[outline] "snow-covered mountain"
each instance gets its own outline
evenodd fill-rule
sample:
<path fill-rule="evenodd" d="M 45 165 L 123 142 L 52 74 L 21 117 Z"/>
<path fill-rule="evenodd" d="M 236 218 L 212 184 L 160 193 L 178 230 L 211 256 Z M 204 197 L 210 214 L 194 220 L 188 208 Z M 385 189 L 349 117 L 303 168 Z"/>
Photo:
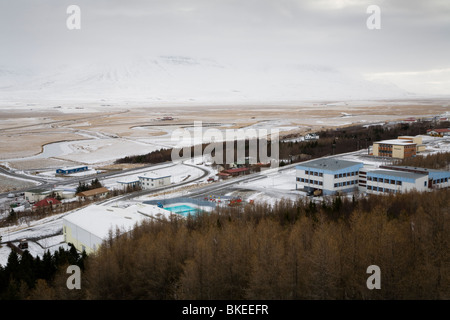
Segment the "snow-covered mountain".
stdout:
<path fill-rule="evenodd" d="M 97 63 L 65 65 L 39 72 L 28 69 L 21 70 L 0 68 L 0 99 L 5 100 L 29 99 L 46 100 L 112 100 L 125 101 L 206 102 L 266 102 L 341 99 L 350 100 L 400 98 L 409 97 L 408 93 L 392 85 L 384 85 L 368 81 L 359 76 L 350 75 L 326 66 L 316 65 L 302 65 L 282 62 L 272 63 L 249 63 L 243 64 L 225 63 L 210 59 L 201 59 L 183 56 L 157 56 L 109 62 L 105 60 Z"/>

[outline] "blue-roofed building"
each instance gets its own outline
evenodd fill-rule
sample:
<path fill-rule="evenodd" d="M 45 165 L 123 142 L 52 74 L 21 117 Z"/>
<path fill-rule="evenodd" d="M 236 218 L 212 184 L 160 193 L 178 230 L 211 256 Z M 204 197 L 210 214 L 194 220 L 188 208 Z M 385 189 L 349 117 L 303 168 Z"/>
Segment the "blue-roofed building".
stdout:
<path fill-rule="evenodd" d="M 369 193 L 401 193 L 414 190 L 421 191 L 426 191 L 428 188 L 428 175 L 421 173 L 416 173 L 391 170 L 373 170 L 367 172 L 367 180 L 366 191 Z"/>
<path fill-rule="evenodd" d="M 66 174 L 64 175 L 70 174 L 87 171 L 88 170 L 88 166 L 86 166 L 82 165 L 82 166 L 73 167 L 61 168 L 57 169 L 56 172 L 58 174 Z"/>
<path fill-rule="evenodd" d="M 344 193 L 358 190 L 358 176 L 359 170 L 365 165 L 362 163 L 343 160 L 339 160 L 332 158 L 324 158 L 305 162 L 297 166 L 296 167 L 296 188 L 305 190 L 307 192 L 312 192 L 319 190 L 324 195 L 331 195 L 340 192 Z"/>
<path fill-rule="evenodd" d="M 433 189 L 444 188 L 450 187 L 450 172 L 446 171 L 412 167 L 400 166 L 387 166 L 375 167 L 365 166 L 363 163 L 329 158 L 324 158 L 305 162 L 296 166 L 296 189 L 303 190 L 309 193 L 313 192 L 325 195 L 332 195 L 338 193 L 346 193 L 356 191 L 379 194 L 380 193 L 397 193 L 406 192 L 414 190 L 421 191 L 429 191 Z"/>
<path fill-rule="evenodd" d="M 411 173 L 427 175 L 428 180 L 427 185 L 428 189 L 433 189 L 446 188 L 450 187 L 450 171 L 437 170 L 435 169 L 420 168 L 408 166 L 383 166 L 380 168 L 386 169 L 393 170 L 401 172 L 407 172 Z"/>

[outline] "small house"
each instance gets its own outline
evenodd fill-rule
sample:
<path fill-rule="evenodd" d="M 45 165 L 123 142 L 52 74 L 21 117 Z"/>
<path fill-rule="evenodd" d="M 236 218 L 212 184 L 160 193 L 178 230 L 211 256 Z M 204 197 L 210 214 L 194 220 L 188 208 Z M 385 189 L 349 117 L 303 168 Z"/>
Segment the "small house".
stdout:
<path fill-rule="evenodd" d="M 41 208 L 48 208 L 53 209 L 59 206 L 61 203 L 60 201 L 54 198 L 48 197 L 50 198 L 46 198 L 37 202 L 33 205 L 33 210 L 35 210 Z"/>
<path fill-rule="evenodd" d="M 104 198 L 108 195 L 109 191 L 107 188 L 103 187 L 99 188 L 98 188 L 81 192 L 77 193 L 76 196 L 81 200 L 95 200 Z"/>

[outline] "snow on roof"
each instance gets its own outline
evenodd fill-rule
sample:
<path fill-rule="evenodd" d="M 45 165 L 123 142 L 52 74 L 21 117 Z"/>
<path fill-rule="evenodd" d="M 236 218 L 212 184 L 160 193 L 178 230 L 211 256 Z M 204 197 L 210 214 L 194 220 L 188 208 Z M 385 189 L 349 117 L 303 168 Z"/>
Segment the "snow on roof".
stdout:
<path fill-rule="evenodd" d="M 122 231 L 128 231 L 132 229 L 138 224 L 143 221 L 150 218 L 160 218 L 169 217 L 172 213 L 169 211 L 153 205 L 141 204 L 135 204 L 125 207 L 120 207 L 97 205 L 94 204 L 68 215 L 63 218 L 63 224 L 67 221 L 101 238 L 105 238 L 109 235 L 109 231 L 118 228 Z"/>
<path fill-rule="evenodd" d="M 31 189 L 26 191 L 27 192 L 35 194 L 46 194 L 51 193 L 51 190 L 43 189 Z"/>
<path fill-rule="evenodd" d="M 155 179 L 159 179 L 167 177 L 169 177 L 172 175 L 161 175 L 157 173 L 152 171 L 153 172 L 147 172 L 142 175 L 139 176 L 139 178 L 146 178 Z"/>
<path fill-rule="evenodd" d="M 415 145 L 415 143 L 408 141 L 410 140 L 402 139 L 392 139 L 390 140 L 384 140 L 376 142 L 374 143 L 383 144 L 401 145 Z"/>
<path fill-rule="evenodd" d="M 370 171 L 366 174 L 369 176 L 374 176 L 378 175 L 379 176 L 390 177 L 399 178 L 403 178 L 403 180 L 407 180 L 413 182 L 418 179 L 427 176 L 426 174 L 422 174 L 409 172 L 400 171 L 388 170 L 372 170 L 374 171 Z"/>
<path fill-rule="evenodd" d="M 86 196 L 84 197 L 92 196 L 109 192 L 109 191 L 106 187 L 103 187 L 94 189 L 91 190 L 83 191 L 77 194 L 79 196 Z"/>
<path fill-rule="evenodd" d="M 306 168 L 315 169 L 319 169 L 331 171 L 334 171 L 351 167 L 360 165 L 362 168 L 363 164 L 364 163 L 351 161 L 331 158 L 320 158 L 318 159 L 312 160 L 305 162 L 300 163 L 297 167 L 302 169 Z"/>
<path fill-rule="evenodd" d="M 117 183 L 124 184 L 135 183 L 139 182 L 139 179 L 134 177 L 125 177 L 119 180 L 117 180 Z"/>
<path fill-rule="evenodd" d="M 65 170 L 79 169 L 82 168 L 88 168 L 88 166 L 86 165 L 81 165 L 77 166 L 70 166 L 58 168 L 58 169 Z"/>

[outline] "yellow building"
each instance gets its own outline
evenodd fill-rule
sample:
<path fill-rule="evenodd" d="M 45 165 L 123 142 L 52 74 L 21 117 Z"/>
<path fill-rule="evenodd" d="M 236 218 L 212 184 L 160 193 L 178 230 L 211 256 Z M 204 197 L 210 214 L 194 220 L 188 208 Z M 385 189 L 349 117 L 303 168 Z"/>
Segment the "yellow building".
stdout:
<path fill-rule="evenodd" d="M 399 136 L 398 139 L 401 139 L 408 140 L 416 144 L 416 153 L 420 153 L 426 151 L 426 147 L 423 143 L 422 136 L 418 135 L 419 136 Z"/>
<path fill-rule="evenodd" d="M 390 140 L 386 140 L 373 143 L 373 156 L 388 157 L 402 159 L 406 158 L 411 157 L 417 154 L 417 144 L 407 139 L 394 139 Z"/>

